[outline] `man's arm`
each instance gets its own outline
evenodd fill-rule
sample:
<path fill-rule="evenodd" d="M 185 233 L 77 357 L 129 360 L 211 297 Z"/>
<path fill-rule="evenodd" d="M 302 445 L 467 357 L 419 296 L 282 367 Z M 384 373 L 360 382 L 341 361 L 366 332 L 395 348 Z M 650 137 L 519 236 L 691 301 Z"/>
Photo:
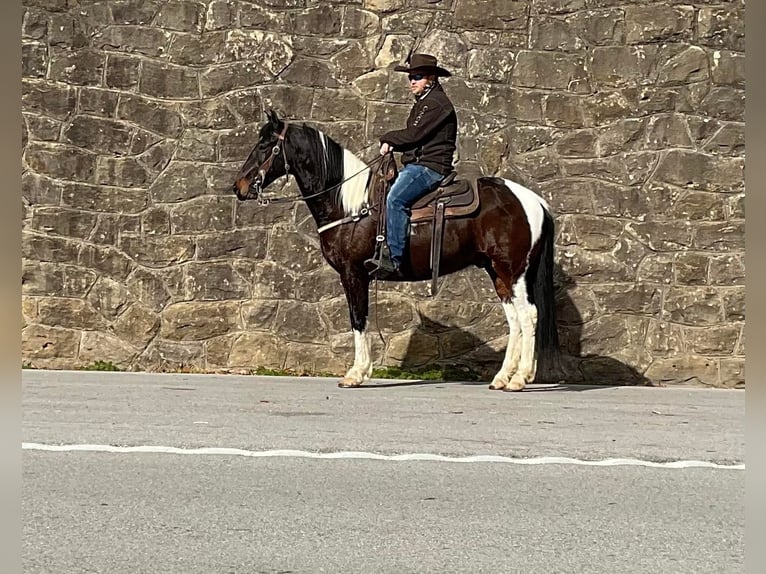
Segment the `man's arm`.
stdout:
<path fill-rule="evenodd" d="M 419 110 L 412 124 L 404 129 L 391 131 L 381 136 L 380 140 L 383 144 L 387 143 L 397 152 L 410 150 L 415 148 L 433 132 L 449 114 L 450 110 L 445 108 L 437 102 L 428 102 Z"/>

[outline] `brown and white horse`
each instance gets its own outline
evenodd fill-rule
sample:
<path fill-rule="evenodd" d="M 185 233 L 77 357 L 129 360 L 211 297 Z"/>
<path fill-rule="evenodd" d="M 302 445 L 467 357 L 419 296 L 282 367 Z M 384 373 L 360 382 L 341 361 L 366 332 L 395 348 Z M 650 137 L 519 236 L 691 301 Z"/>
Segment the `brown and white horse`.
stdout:
<path fill-rule="evenodd" d="M 509 339 L 502 365 L 489 388 L 518 391 L 534 380 L 549 377 L 559 366 L 559 351 L 554 296 L 553 271 L 554 221 L 547 203 L 532 191 L 510 180 L 493 177 L 482 177 L 477 180 L 480 208 L 473 216 L 445 220 L 439 274 L 446 275 L 474 265 L 487 271 L 500 299 L 509 327 Z M 316 222 L 323 256 L 339 275 L 346 296 L 355 343 L 355 362 L 338 384 L 342 387 L 357 387 L 369 379 L 373 367 L 367 330 L 370 277 L 363 264 L 374 252 L 383 186 L 369 184 L 375 178 L 370 167 L 319 130 L 302 124 L 288 124 L 270 110 L 258 141 L 236 177 L 233 190 L 240 200 L 263 200 L 261 191 L 278 178 L 290 174 L 296 179 L 301 195 Z M 403 281 L 430 279 L 430 233 L 415 228 L 432 224 L 422 223 L 414 226 L 402 266 Z"/>

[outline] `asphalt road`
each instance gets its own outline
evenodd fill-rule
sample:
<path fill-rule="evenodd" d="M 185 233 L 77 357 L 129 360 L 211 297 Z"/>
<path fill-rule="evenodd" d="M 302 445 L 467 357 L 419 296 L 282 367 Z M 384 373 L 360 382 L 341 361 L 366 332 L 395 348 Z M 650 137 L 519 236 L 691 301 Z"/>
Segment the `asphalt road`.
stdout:
<path fill-rule="evenodd" d="M 200 573 L 429 572 L 611 573 L 624 572 L 744 572 L 744 391 L 536 386 L 522 393 L 493 392 L 474 384 L 389 382 L 361 389 L 337 389 L 334 380 L 254 377 L 23 371 L 23 572 Z M 97 452 L 39 450 L 57 445 L 89 445 Z M 149 447 L 146 452 L 105 452 L 111 447 Z M 443 460 L 411 460 L 415 454 L 446 456 Z M 494 456 L 502 462 L 467 462 L 476 456 Z M 168 447 L 203 450 L 174 455 Z M 614 466 L 598 466 L 611 459 L 627 459 Z M 717 467 L 688 466 L 713 462 Z M 363 458 L 383 454 L 385 460 Z M 235 453 L 211 449 L 241 449 Z"/>

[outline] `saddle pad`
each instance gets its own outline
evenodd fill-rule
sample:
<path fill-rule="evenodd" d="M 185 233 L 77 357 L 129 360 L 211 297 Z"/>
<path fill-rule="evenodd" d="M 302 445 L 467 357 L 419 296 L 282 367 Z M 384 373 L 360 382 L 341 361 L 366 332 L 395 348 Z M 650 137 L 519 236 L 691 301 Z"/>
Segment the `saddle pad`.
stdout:
<path fill-rule="evenodd" d="M 475 212 L 479 206 L 479 197 L 477 189 L 478 183 L 476 177 L 469 180 L 458 180 L 444 188 L 439 188 L 425 196 L 416 202 L 411 209 L 411 223 L 418 223 L 432 220 L 434 216 L 434 203 L 438 200 L 446 202 L 444 215 L 445 219 L 469 215 Z"/>

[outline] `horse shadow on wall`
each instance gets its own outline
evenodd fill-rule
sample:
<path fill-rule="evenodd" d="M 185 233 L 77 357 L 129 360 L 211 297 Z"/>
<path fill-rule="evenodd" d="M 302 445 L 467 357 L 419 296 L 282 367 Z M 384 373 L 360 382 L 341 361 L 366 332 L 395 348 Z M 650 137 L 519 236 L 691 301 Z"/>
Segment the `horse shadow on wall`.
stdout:
<path fill-rule="evenodd" d="M 542 390 L 573 390 L 577 391 L 614 386 L 651 385 L 650 381 L 632 366 L 612 357 L 593 354 L 582 354 L 583 318 L 570 293 L 576 282 L 556 264 L 554 278 L 556 289 L 557 322 L 561 354 L 560 364 L 551 380 L 536 379 L 534 383 L 555 383 L 552 387 L 528 388 L 527 391 Z M 468 330 L 439 322 L 419 312 L 420 321 L 413 331 L 401 361 L 401 368 L 416 371 L 424 367 L 423 349 L 433 347 L 434 341 L 440 340 L 439 355 L 428 364 L 452 367 L 445 371 L 444 380 L 473 385 L 487 385 L 503 362 L 505 351 L 504 344 L 497 348 Z M 385 386 L 395 386 L 425 384 L 421 382 L 389 383 Z M 456 352 L 445 352 L 444 338 L 449 339 L 449 347 Z M 461 377 L 461 372 L 466 373 L 466 377 Z M 506 324 L 503 318 L 504 329 Z"/>

